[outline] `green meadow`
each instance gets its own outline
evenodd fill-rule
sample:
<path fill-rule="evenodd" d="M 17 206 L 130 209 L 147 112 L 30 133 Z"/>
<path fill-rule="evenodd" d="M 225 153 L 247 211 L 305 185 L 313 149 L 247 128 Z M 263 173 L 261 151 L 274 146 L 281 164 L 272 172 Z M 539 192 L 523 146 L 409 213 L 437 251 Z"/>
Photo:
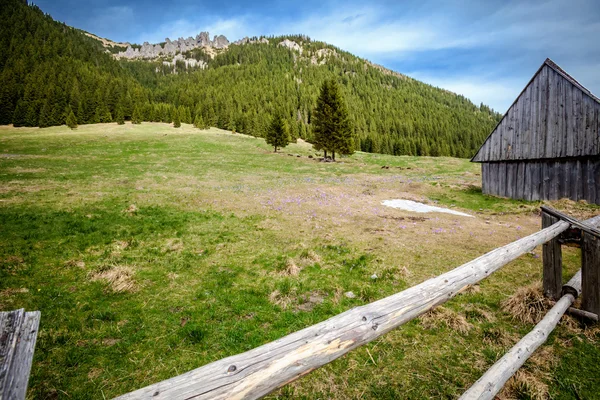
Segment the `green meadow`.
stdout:
<path fill-rule="evenodd" d="M 302 140 L 276 153 L 263 140 L 218 129 L 199 130 L 185 124 L 179 129 L 160 123 L 87 125 L 71 130 L 63 126 L 43 129 L 0 127 L 0 310 L 40 310 L 42 315 L 27 398 L 103 399 L 111 398 L 271 341 L 357 306 L 388 296 L 456 267 L 493 249 L 540 230 L 539 202 L 514 201 L 482 195 L 480 166 L 465 159 L 377 155 L 358 152 L 335 163 L 317 162 L 318 153 Z M 456 398 L 532 327 L 502 306 L 514 293 L 538 293 L 542 268 L 540 247 L 430 313 L 403 326 L 271 394 L 269 398 L 339 399 Z M 600 329 L 565 316 L 556 331 L 502 392 L 501 398 L 536 399 L 592 399 L 600 393 Z M 409 199 L 469 213 L 474 218 L 438 213 L 418 214 L 382 206 L 382 200 Z M 582 219 L 600 213 L 600 207 L 565 200 L 548 204 Z M 579 268 L 580 259 L 578 249 L 565 250 L 565 280 Z"/>

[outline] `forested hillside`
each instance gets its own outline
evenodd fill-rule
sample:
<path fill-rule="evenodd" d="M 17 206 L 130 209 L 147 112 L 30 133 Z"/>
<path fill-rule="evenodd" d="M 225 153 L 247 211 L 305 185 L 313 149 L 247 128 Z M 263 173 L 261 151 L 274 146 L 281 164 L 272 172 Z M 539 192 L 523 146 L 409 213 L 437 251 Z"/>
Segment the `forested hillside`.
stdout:
<path fill-rule="evenodd" d="M 118 118 L 171 122 L 176 112 L 183 123 L 192 123 L 198 113 L 209 125 L 262 137 L 273 114 L 282 113 L 293 138 L 301 137 L 310 141 L 312 137 L 311 118 L 321 84 L 327 79 L 336 78 L 342 90 L 353 126 L 357 150 L 392 154 L 472 156 L 499 119 L 499 115 L 483 105 L 477 106 L 463 97 L 386 70 L 330 45 L 301 36 L 269 37 L 268 41 L 231 45 L 211 58 L 199 48 L 186 56 L 204 60 L 208 67 L 186 69 L 185 63 L 178 62 L 172 67 L 164 65 L 163 60 L 145 61 L 117 60 L 100 42 L 52 19 L 38 8 L 19 0 L 1 0 L 0 53 L 0 124 L 12 123 L 16 126 L 47 126 L 64 124 L 67 114 L 73 109 L 79 124 L 114 121 Z M 301 47 L 281 46 L 285 38 Z"/>

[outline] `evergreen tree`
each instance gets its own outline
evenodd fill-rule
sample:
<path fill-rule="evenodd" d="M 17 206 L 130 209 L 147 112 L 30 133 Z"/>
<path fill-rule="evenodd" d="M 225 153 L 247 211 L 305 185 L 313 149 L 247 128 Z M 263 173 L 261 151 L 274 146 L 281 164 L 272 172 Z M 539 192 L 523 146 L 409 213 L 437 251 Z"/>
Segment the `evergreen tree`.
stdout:
<path fill-rule="evenodd" d="M 122 125 L 125 123 L 124 114 L 122 106 L 118 105 L 117 104 L 116 113 L 116 118 L 115 118 L 118 125 Z"/>
<path fill-rule="evenodd" d="M 66 124 L 69 128 L 74 129 L 78 128 L 76 116 L 71 108 L 72 107 L 68 107 L 66 120 Z"/>
<path fill-rule="evenodd" d="M 267 144 L 274 146 L 274 152 L 277 152 L 278 147 L 285 147 L 289 144 L 290 140 L 289 133 L 287 128 L 280 114 L 276 114 L 268 128 L 265 135 L 265 139 Z"/>
<path fill-rule="evenodd" d="M 132 123 L 135 124 L 141 124 L 142 120 L 141 112 L 140 107 L 139 105 L 136 105 L 133 112 L 132 119 Z"/>
<path fill-rule="evenodd" d="M 173 120 L 173 124 L 174 128 L 179 128 L 181 127 L 180 114 L 178 109 L 177 108 L 173 108 L 172 118 Z"/>
<path fill-rule="evenodd" d="M 316 107 L 313 114 L 314 136 L 314 149 L 327 151 L 331 152 L 334 161 L 336 152 L 347 155 L 354 153 L 354 145 L 352 135 L 352 130 L 348 116 L 348 112 L 340 91 L 338 84 L 335 80 L 328 80 L 323 83 Z"/>
<path fill-rule="evenodd" d="M 207 129 L 207 128 L 201 114 L 197 114 L 194 121 L 194 127 L 198 128 L 199 129 Z"/>
<path fill-rule="evenodd" d="M 13 125 L 16 127 L 20 127 L 25 126 L 27 125 L 26 120 L 27 122 L 26 116 L 27 118 L 27 107 L 23 100 L 19 100 L 15 109 L 13 116 Z"/>

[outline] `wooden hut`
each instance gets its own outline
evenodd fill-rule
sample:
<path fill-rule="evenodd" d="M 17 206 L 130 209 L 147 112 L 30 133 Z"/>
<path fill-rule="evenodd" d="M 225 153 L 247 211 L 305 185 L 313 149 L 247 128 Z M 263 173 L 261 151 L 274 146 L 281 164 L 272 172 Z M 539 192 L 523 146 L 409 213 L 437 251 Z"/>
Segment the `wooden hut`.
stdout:
<path fill-rule="evenodd" d="M 552 61 L 547 58 L 511 106 L 471 161 L 482 163 L 482 193 L 517 199 L 538 200 L 568 198 L 576 201 L 585 200 L 590 203 L 600 204 L 600 100 Z"/>

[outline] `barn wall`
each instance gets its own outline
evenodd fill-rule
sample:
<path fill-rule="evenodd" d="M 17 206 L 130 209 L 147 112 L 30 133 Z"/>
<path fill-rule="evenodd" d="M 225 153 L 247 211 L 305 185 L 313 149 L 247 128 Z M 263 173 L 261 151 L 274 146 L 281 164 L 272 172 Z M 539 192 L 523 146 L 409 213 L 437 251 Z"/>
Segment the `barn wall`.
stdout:
<path fill-rule="evenodd" d="M 575 201 L 585 200 L 589 203 L 600 204 L 600 160 L 596 158 L 579 158 L 564 160 L 536 160 L 484 163 L 482 165 L 482 192 L 486 194 L 517 199 L 532 200 L 556 200 L 562 198 L 568 198 Z"/>
<path fill-rule="evenodd" d="M 600 103 L 585 93 L 549 66 L 545 64 L 512 106 L 473 159 L 477 162 L 591 156 L 600 155 Z"/>

